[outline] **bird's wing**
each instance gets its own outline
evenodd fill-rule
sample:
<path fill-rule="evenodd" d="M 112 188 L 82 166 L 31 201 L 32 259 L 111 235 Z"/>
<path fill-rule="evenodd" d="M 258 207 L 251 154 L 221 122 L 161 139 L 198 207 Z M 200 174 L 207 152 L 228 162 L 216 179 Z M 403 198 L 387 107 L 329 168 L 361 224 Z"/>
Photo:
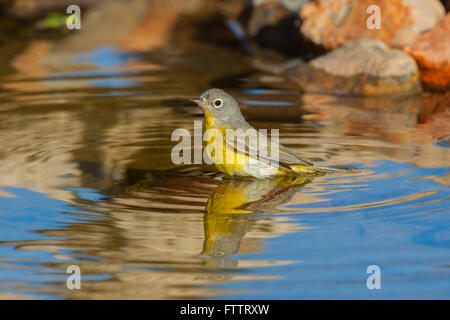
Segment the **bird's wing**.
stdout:
<path fill-rule="evenodd" d="M 311 162 L 304 160 L 300 158 L 290 151 L 285 147 L 280 144 L 279 147 L 279 159 L 280 163 L 281 161 L 285 162 L 289 164 L 298 164 L 306 166 L 314 166 Z"/>
<path fill-rule="evenodd" d="M 259 147 L 264 149 L 265 145 L 267 152 L 264 154 L 258 153 L 258 139 L 247 138 L 251 135 L 245 136 L 245 139 L 236 138 L 237 134 L 231 135 L 227 134 L 225 139 L 227 147 L 241 154 L 256 156 L 257 159 L 267 163 L 271 163 L 278 162 L 279 165 L 291 171 L 290 164 L 297 164 L 307 166 L 312 166 L 313 164 L 301 159 L 282 145 L 278 145 L 278 155 L 276 154 L 277 148 L 276 146 L 271 144 L 271 140 L 270 142 L 266 135 L 266 141 L 259 141 Z M 258 131 L 252 128 L 251 131 L 258 137 Z"/>

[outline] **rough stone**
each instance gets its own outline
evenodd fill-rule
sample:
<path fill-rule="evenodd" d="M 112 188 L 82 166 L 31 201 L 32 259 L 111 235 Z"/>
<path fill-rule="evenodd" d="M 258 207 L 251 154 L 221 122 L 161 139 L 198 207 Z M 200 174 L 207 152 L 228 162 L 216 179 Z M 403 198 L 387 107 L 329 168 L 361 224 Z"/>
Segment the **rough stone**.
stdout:
<path fill-rule="evenodd" d="M 445 10 L 442 4 L 437 0 L 331 0 L 319 0 L 315 2 L 309 2 L 302 7 L 300 15 L 303 21 L 301 28 L 302 34 L 318 45 L 322 46 L 326 49 L 332 49 L 354 40 L 363 39 L 378 39 L 392 47 L 400 48 L 411 43 L 420 33 L 434 27 L 445 14 Z M 377 5 L 380 9 L 380 29 L 368 29 L 367 20 L 374 12 L 367 12 L 368 5 Z"/>
<path fill-rule="evenodd" d="M 287 75 L 294 81 L 299 84 L 302 89 L 308 92 L 318 92 L 342 95 L 351 95 L 374 96 L 386 94 L 409 94 L 418 93 L 421 89 L 417 66 L 413 58 L 400 50 L 388 48 L 385 44 L 378 40 L 357 40 L 350 43 L 329 53 L 312 60 L 308 63 L 297 68 L 287 71 Z"/>
<path fill-rule="evenodd" d="M 279 0 L 285 7 L 292 11 L 296 11 L 298 12 L 306 3 L 310 1 L 311 0 Z M 258 6 L 265 3 L 273 1 L 274 0 L 253 0 L 253 4 L 254 6 Z"/>
<path fill-rule="evenodd" d="M 446 17 L 433 29 L 419 36 L 409 47 L 404 50 L 414 57 L 418 63 L 420 72 L 420 76 L 423 83 L 428 86 L 437 89 L 446 90 L 450 90 L 450 13 L 448 13 Z"/>
<path fill-rule="evenodd" d="M 256 41 L 260 46 L 277 50 L 288 55 L 301 55 L 303 52 L 303 46 L 299 28 L 300 24 L 300 20 L 298 12 L 289 10 L 282 1 L 268 1 L 252 7 L 249 14 L 246 28 L 248 36 Z"/>

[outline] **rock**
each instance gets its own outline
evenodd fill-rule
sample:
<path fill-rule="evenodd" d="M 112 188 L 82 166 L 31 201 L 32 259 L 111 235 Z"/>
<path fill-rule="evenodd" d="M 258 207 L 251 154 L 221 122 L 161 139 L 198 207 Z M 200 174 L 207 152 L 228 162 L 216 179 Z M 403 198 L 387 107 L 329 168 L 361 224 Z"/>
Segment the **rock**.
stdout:
<path fill-rule="evenodd" d="M 281 1 L 269 1 L 259 5 L 254 6 L 247 27 L 247 31 L 250 36 L 255 36 L 259 33 L 262 28 L 269 26 L 275 26 L 288 17 L 295 14 L 283 5 Z"/>
<path fill-rule="evenodd" d="M 260 46 L 273 49 L 289 55 L 298 55 L 302 53 L 302 45 L 299 27 L 300 23 L 298 13 L 291 11 L 280 1 L 269 1 L 262 4 L 252 7 L 246 27 L 247 35 L 252 39 L 256 41 Z"/>
<path fill-rule="evenodd" d="M 422 81 L 425 85 L 435 89 L 448 90 L 450 89 L 450 13 L 448 13 L 446 17 L 433 29 L 421 35 L 408 47 L 404 50 L 415 58 L 419 65 L 420 75 Z"/>
<path fill-rule="evenodd" d="M 248 1 L 246 6 L 238 19 L 245 27 L 247 36 L 262 47 L 273 49 L 286 55 L 296 57 L 300 56 L 304 57 L 315 56 L 319 53 L 323 53 L 323 49 L 313 44 L 301 34 L 300 29 L 301 21 L 297 10 L 292 11 L 293 5 L 300 7 L 309 0 L 262 0 L 256 1 Z"/>
<path fill-rule="evenodd" d="M 285 7 L 291 11 L 296 12 L 298 12 L 306 3 L 310 1 L 311 0 L 279 0 L 284 6 Z M 274 0 L 253 0 L 253 5 L 256 6 L 267 3 L 272 1 Z"/>
<path fill-rule="evenodd" d="M 344 46 L 324 55 L 312 60 L 306 64 L 287 72 L 288 77 L 300 85 L 303 90 L 310 92 L 318 92 L 342 95 L 351 95 L 374 96 L 386 94 L 410 94 L 417 93 L 421 90 L 417 66 L 413 58 L 398 49 L 389 49 L 385 44 L 378 40 L 368 40 L 364 39 L 351 42 Z"/>
<path fill-rule="evenodd" d="M 300 15 L 303 21 L 301 28 L 302 34 L 318 45 L 322 46 L 326 49 L 332 49 L 351 41 L 365 38 L 380 40 L 392 47 L 400 48 L 411 43 L 420 33 L 434 27 L 445 14 L 445 10 L 439 0 L 363 0 L 319 0 L 315 2 L 310 2 L 303 6 Z M 375 4 L 380 8 L 380 29 L 369 29 L 367 25 L 368 19 L 374 12 L 367 13 L 368 6 Z"/>

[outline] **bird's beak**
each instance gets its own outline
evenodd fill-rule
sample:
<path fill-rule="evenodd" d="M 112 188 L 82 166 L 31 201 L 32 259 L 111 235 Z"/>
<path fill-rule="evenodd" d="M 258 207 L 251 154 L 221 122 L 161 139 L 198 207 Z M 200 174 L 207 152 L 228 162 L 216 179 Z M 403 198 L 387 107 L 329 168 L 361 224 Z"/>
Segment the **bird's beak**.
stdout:
<path fill-rule="evenodd" d="M 189 99 L 189 101 L 193 102 L 199 105 L 200 105 L 200 104 L 202 101 L 202 99 L 198 98 L 192 98 L 194 99 Z"/>
<path fill-rule="evenodd" d="M 207 107 L 205 103 L 205 100 L 202 98 L 194 98 L 192 99 L 188 99 L 191 101 L 195 103 L 202 109 L 208 108 Z"/>

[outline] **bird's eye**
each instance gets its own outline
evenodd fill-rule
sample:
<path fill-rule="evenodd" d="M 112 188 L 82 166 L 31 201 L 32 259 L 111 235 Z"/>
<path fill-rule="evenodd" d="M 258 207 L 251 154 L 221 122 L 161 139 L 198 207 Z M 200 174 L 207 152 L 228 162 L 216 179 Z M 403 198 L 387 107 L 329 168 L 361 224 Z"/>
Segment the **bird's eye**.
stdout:
<path fill-rule="evenodd" d="M 216 99 L 214 102 L 214 106 L 217 108 L 221 108 L 223 106 L 223 102 L 222 99 Z"/>

